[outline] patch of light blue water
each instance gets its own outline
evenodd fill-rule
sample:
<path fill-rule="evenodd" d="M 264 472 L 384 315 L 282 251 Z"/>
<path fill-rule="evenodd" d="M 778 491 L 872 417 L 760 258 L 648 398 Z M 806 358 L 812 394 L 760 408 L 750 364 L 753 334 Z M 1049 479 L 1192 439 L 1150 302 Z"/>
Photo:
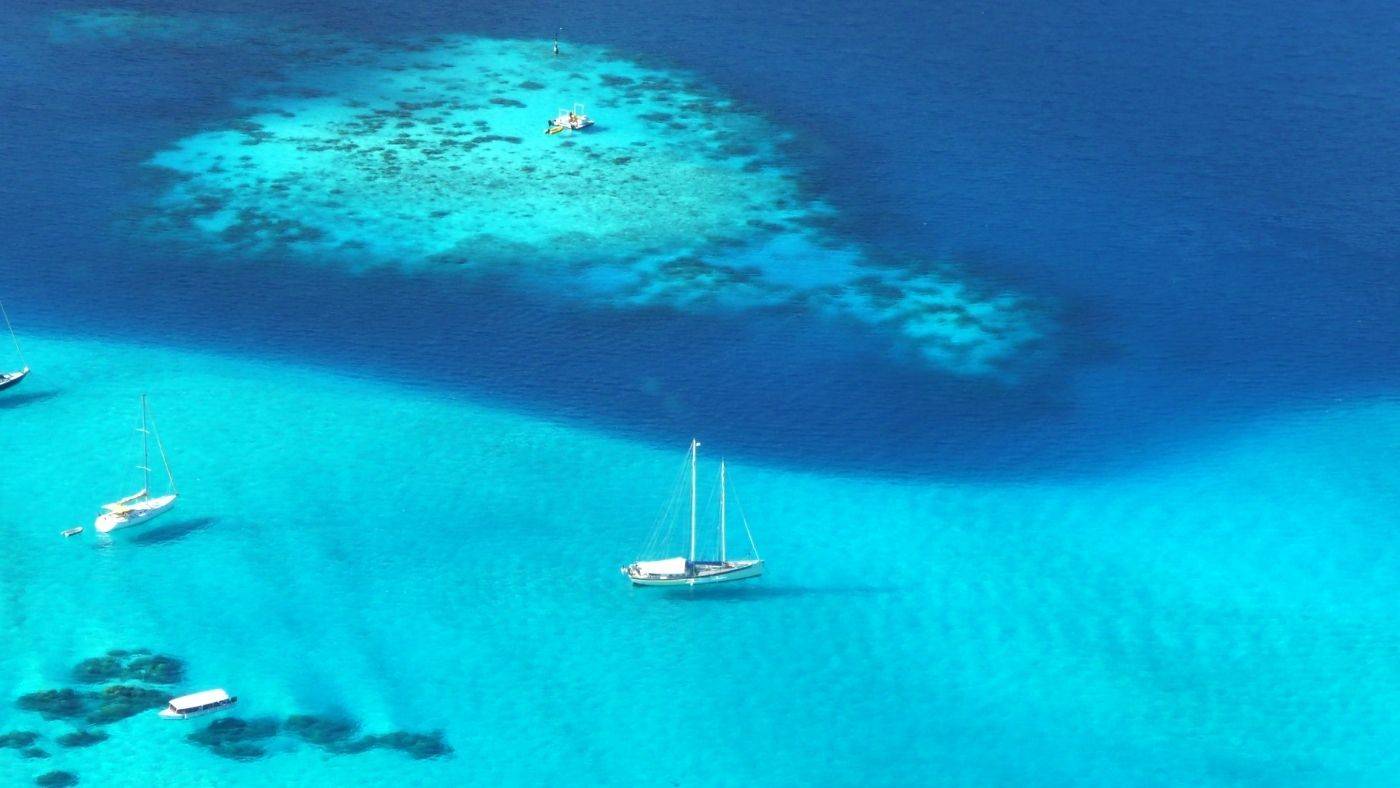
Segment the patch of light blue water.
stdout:
<path fill-rule="evenodd" d="M 76 771 L 87 784 L 118 784 L 151 774 L 198 774 L 212 783 L 259 781 L 289 784 L 594 783 L 698 782 L 901 784 L 912 775 L 965 783 L 1062 780 L 1097 782 L 1386 781 L 1400 777 L 1393 709 L 1400 700 L 1396 621 L 1400 568 L 1394 546 L 1400 406 L 1383 402 L 1257 424 L 1247 436 L 1130 477 L 1054 485 L 894 483 L 763 468 L 730 456 L 732 478 L 769 568 L 763 580 L 700 592 L 629 588 L 617 572 L 644 541 L 690 436 L 660 450 L 463 401 L 287 366 L 165 349 L 34 336 L 26 339 L 36 376 L 0 400 L 6 450 L 0 481 L 6 559 L 0 582 L 0 622 L 7 642 L 26 644 L 0 654 L 0 730 L 40 730 L 53 757 L 41 763 L 0 750 L 0 779 L 17 784 L 53 767 Z M 17 694 L 65 684 L 72 663 L 115 647 L 148 647 L 189 660 L 188 691 L 222 684 L 242 697 L 241 717 L 340 712 L 372 732 L 443 730 L 454 756 L 421 762 L 387 751 L 335 756 L 279 736 L 264 759 L 246 763 L 221 760 L 182 740 L 201 723 L 165 723 L 149 713 L 108 727 L 113 739 L 85 750 L 62 750 L 51 741 L 69 726 L 43 722 L 7 702 Z M 57 535 L 127 489 L 136 395 L 148 390 L 183 498 L 173 514 L 105 540 Z M 726 447 L 706 444 L 702 460 L 715 460 Z"/>

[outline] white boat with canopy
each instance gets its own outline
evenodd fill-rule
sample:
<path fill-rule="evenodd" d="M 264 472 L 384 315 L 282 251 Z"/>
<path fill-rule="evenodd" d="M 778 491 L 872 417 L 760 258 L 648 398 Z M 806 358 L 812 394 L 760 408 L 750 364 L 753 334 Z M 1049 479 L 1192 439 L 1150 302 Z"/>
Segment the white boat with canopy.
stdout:
<path fill-rule="evenodd" d="M 212 689 L 175 698 L 169 701 L 168 705 L 159 711 L 159 716 L 166 719 L 184 719 L 214 712 L 232 706 L 237 702 L 237 698 L 229 695 L 224 689 Z"/>
<path fill-rule="evenodd" d="M 3 316 L 6 327 L 11 336 L 16 354 L 22 369 L 9 371 L 0 371 L 0 390 L 15 386 L 29 374 L 30 369 L 23 357 L 19 342 L 11 324 L 2 302 L 0 302 L 0 316 Z"/>
<path fill-rule="evenodd" d="M 579 131 L 590 126 L 594 125 L 594 121 L 584 113 L 584 105 L 575 102 L 572 109 L 560 109 L 556 117 L 550 120 L 545 133 L 551 135 L 566 131 Z"/>
<path fill-rule="evenodd" d="M 656 586 L 692 586 L 753 578 L 761 575 L 764 566 L 740 507 L 740 517 L 753 557 L 731 561 L 727 555 L 727 482 L 725 465 L 721 461 L 718 488 L 719 505 L 717 559 L 697 559 L 697 470 L 699 441 L 692 440 L 688 454 L 689 478 L 689 555 L 636 561 L 622 568 L 621 572 L 635 585 Z M 668 540 L 662 534 L 663 527 L 668 537 L 672 526 L 670 514 L 684 483 L 677 485 L 676 492 L 659 519 L 644 554 L 649 553 Z"/>
<path fill-rule="evenodd" d="M 141 436 L 142 448 L 142 460 L 138 468 L 142 473 L 142 488 L 137 492 L 102 506 L 103 513 L 96 518 L 94 525 L 98 533 L 107 533 L 114 530 L 141 524 L 162 514 L 172 508 L 179 495 L 153 418 L 149 413 L 146 396 L 141 396 L 141 421 L 138 430 Z M 151 470 L 149 458 L 149 442 L 153 435 L 167 477 L 169 492 L 160 496 L 151 496 Z"/>

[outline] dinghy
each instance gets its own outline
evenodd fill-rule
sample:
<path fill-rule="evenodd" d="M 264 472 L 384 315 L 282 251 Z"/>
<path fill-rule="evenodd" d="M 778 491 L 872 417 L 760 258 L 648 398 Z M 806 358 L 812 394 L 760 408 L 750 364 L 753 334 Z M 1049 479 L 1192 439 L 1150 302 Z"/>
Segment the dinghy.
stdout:
<path fill-rule="evenodd" d="M 138 492 L 102 506 L 104 513 L 97 517 L 94 524 L 97 531 L 104 534 L 118 529 L 141 524 L 166 512 L 175 504 L 178 494 L 168 461 L 153 420 L 150 416 L 145 394 L 141 398 L 141 425 L 138 431 L 141 435 L 142 447 L 142 461 L 138 468 L 143 474 L 143 485 Z M 153 434 L 168 482 L 169 492 L 160 496 L 151 496 L 151 470 L 149 460 L 149 442 Z"/>

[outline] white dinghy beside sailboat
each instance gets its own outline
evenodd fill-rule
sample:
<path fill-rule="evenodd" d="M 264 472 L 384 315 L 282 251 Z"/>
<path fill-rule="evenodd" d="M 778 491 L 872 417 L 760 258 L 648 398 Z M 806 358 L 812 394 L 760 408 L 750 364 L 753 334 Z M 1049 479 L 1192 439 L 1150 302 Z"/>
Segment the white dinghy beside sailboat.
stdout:
<path fill-rule="evenodd" d="M 754 578 L 762 574 L 763 561 L 759 556 L 746 520 L 740 515 L 754 557 L 730 561 L 727 556 L 727 518 L 726 495 L 727 483 L 725 467 L 721 462 L 719 482 L 719 510 L 718 559 L 697 559 L 696 551 L 697 519 L 697 465 L 699 441 L 692 440 L 689 453 L 690 489 L 689 555 L 650 560 L 639 560 L 622 568 L 621 572 L 635 585 L 656 586 L 691 586 Z"/>
<path fill-rule="evenodd" d="M 108 533 L 114 530 L 141 524 L 160 515 L 172 508 L 179 496 L 169 464 L 153 420 L 150 416 L 145 394 L 141 398 L 141 425 L 138 431 L 141 435 L 142 447 L 142 462 L 138 467 L 142 472 L 143 483 L 140 491 L 100 507 L 105 511 L 95 519 L 94 528 L 100 533 Z M 149 459 L 149 441 L 154 434 L 156 444 L 168 481 L 169 492 L 160 496 L 151 496 L 151 469 Z"/>

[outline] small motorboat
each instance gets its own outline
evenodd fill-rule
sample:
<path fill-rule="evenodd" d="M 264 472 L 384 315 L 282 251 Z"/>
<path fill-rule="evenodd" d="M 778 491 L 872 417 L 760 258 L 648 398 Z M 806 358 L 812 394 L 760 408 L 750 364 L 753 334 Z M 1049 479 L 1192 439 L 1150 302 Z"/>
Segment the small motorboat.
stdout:
<path fill-rule="evenodd" d="M 184 719 L 214 712 L 233 706 L 237 702 L 237 698 L 229 695 L 224 689 L 211 689 L 175 698 L 169 701 L 167 707 L 160 710 L 159 716 L 165 719 Z"/>
<path fill-rule="evenodd" d="M 561 109 L 556 117 L 550 120 L 545 133 L 551 135 L 566 131 L 577 131 L 594 125 L 594 121 L 582 112 L 584 108 L 582 104 L 575 104 L 572 110 Z"/>
<path fill-rule="evenodd" d="M 66 538 L 81 534 L 85 529 L 81 526 L 75 526 L 61 531 L 61 535 Z"/>

